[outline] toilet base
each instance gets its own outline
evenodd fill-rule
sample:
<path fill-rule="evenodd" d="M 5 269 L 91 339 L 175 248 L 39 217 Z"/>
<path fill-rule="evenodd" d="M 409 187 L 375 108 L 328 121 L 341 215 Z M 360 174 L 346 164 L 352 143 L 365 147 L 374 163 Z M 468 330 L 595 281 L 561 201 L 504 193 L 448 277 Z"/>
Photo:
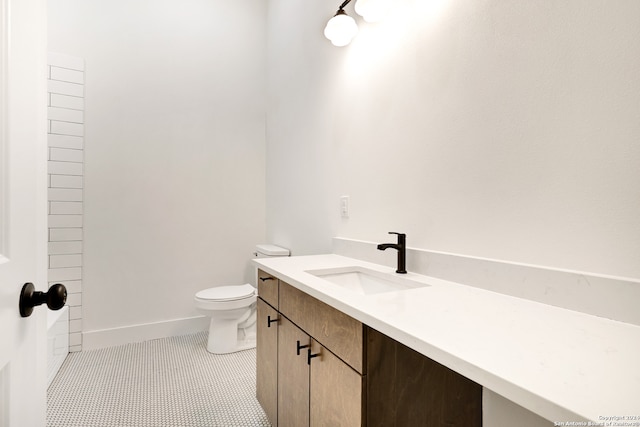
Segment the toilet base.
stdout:
<path fill-rule="evenodd" d="M 207 345 L 207 351 L 214 354 L 226 354 L 250 349 L 256 347 L 256 339 L 255 324 L 245 329 L 238 329 L 238 322 L 235 320 L 230 320 L 212 319 L 210 323 Z"/>

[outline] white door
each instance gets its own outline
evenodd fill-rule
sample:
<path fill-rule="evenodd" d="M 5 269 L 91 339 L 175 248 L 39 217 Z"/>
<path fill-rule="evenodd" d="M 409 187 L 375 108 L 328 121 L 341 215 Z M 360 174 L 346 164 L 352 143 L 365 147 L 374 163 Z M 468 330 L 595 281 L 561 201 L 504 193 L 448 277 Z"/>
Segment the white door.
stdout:
<path fill-rule="evenodd" d="M 47 239 L 46 196 L 46 95 L 46 0 L 0 0 L 0 427 L 43 427 L 46 423 L 46 306 L 36 307 L 32 315 L 26 318 L 20 317 L 18 305 L 20 291 L 25 282 L 34 282 L 37 290 L 46 291 L 46 243 Z"/>

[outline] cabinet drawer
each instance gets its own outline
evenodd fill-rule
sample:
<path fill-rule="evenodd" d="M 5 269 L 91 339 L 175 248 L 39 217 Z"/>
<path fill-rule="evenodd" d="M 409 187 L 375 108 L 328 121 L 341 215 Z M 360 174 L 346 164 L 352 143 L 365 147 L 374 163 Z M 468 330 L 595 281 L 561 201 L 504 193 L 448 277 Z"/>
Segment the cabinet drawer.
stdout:
<path fill-rule="evenodd" d="M 259 269 L 258 270 L 258 294 L 263 300 L 276 309 L 278 309 L 279 289 L 279 281 L 276 277 L 269 274 Z"/>
<path fill-rule="evenodd" d="M 364 374 L 364 328 L 362 323 L 297 289 L 280 280 L 279 295 L 279 311 L 325 347 L 349 365 L 360 374 Z"/>

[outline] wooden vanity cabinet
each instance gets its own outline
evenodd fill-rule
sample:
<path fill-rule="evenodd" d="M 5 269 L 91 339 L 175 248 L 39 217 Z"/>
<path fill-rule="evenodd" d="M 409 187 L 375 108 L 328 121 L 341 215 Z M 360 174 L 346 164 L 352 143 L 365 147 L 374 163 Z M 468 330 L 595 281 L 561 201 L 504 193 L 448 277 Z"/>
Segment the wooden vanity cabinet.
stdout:
<path fill-rule="evenodd" d="M 406 426 L 443 427 L 482 427 L 482 390 L 481 386 L 322 302 L 276 278 L 274 283 L 264 284 L 265 294 L 260 293 L 258 302 L 257 397 L 274 427 L 402 427 Z M 266 300 L 275 296 L 277 300 L 273 306 Z M 259 271 L 259 277 L 274 277 Z"/>

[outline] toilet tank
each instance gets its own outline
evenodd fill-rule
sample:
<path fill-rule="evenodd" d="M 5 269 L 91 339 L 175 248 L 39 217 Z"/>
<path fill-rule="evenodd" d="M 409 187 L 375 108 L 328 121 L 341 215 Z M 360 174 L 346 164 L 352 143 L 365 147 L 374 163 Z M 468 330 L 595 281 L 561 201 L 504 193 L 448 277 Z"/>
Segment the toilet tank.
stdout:
<path fill-rule="evenodd" d="M 291 252 L 287 249 L 275 245 L 269 244 L 260 244 L 256 246 L 256 250 L 255 254 L 257 258 L 276 257 L 280 257 L 289 256 Z"/>

